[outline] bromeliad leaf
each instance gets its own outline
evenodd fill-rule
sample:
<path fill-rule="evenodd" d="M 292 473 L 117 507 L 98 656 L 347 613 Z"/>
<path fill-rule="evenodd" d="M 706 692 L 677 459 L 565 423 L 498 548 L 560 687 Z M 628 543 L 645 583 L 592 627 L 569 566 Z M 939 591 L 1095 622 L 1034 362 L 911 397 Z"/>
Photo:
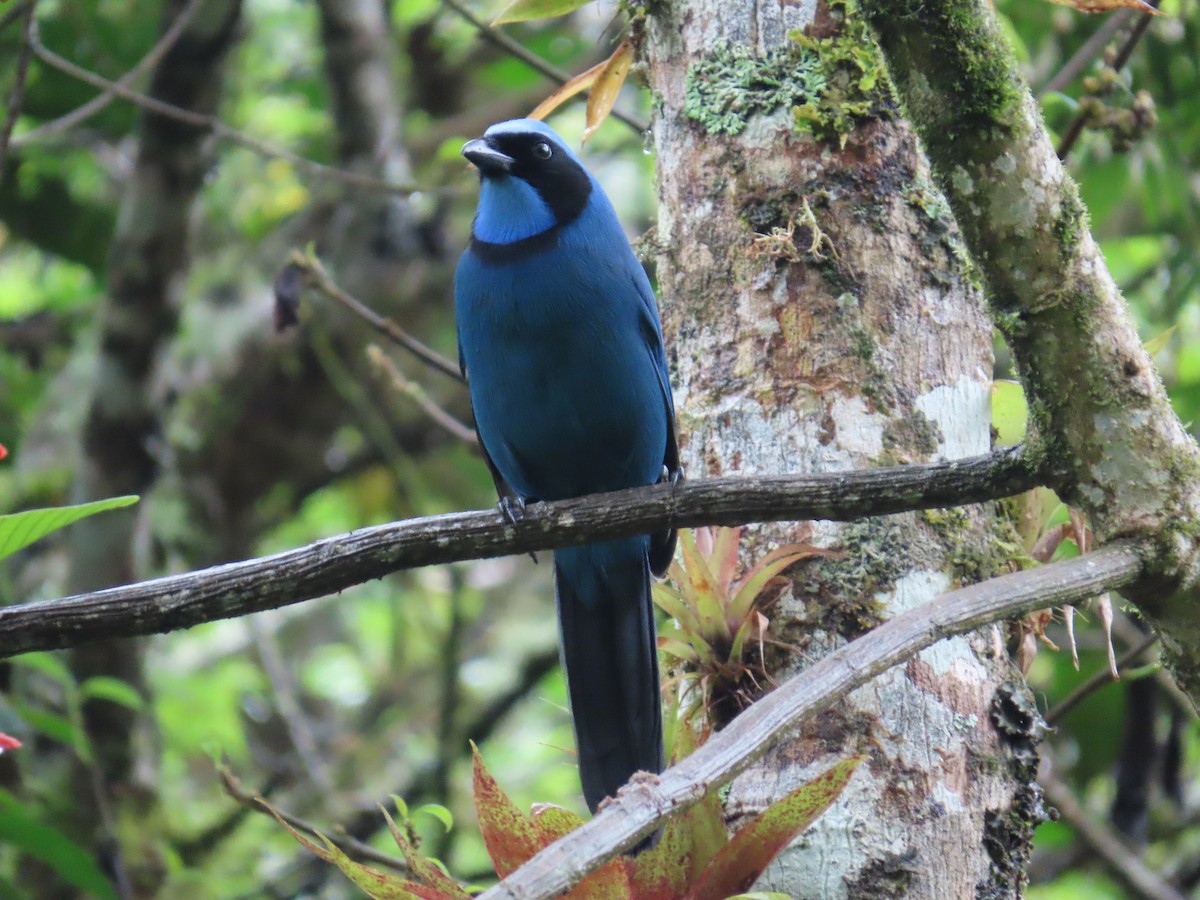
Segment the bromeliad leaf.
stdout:
<path fill-rule="evenodd" d="M 750 888 L 765 868 L 790 841 L 819 817 L 839 797 L 863 757 L 853 757 L 837 764 L 765 810 L 732 838 L 710 862 L 698 880 L 684 896 L 686 900 L 725 900 Z"/>
<path fill-rule="evenodd" d="M 636 900 L 670 900 L 684 896 L 709 862 L 728 843 L 718 791 L 709 791 L 701 801 L 668 821 L 658 844 L 651 850 L 633 859 L 631 878 L 632 893 Z"/>
<path fill-rule="evenodd" d="M 592 2 L 592 0 L 510 0 L 493 21 L 492 25 L 499 25 L 530 20 L 563 16 Z"/>
<path fill-rule="evenodd" d="M 626 39 L 616 49 L 606 62 L 596 78 L 588 98 L 586 113 L 586 125 L 581 142 L 585 144 L 609 115 L 634 61 L 634 50 L 631 41 Z"/>
<path fill-rule="evenodd" d="M 32 510 L 0 516 L 0 560 L 11 555 L 50 534 L 81 519 L 105 511 L 130 506 L 138 501 L 138 496 L 123 496 L 79 505 Z"/>
<path fill-rule="evenodd" d="M 474 800 L 478 820 L 484 843 L 498 875 L 503 878 L 522 865 L 549 843 L 539 832 L 531 817 L 522 813 L 498 785 L 484 764 L 477 747 L 472 743 L 474 770 Z"/>

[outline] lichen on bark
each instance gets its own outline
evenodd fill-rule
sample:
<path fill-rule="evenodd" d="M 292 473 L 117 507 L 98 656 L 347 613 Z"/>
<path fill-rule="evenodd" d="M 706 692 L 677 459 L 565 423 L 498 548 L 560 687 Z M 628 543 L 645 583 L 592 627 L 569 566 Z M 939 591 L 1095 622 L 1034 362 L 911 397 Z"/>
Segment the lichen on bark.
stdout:
<path fill-rule="evenodd" d="M 879 59 L 860 22 L 846 19 L 847 3 L 766 4 L 745 0 L 691 0 L 657 6 L 645 22 L 646 74 L 657 101 L 654 128 L 660 200 L 658 276 L 687 466 L 693 474 L 835 470 L 961 456 L 989 450 L 990 326 L 947 207 L 928 177 L 911 135 L 894 117 L 886 83 L 846 59 L 852 47 L 866 60 Z M 748 816 L 843 753 L 862 752 L 871 758 L 840 802 L 773 866 L 763 885 L 799 898 L 863 896 L 869 885 L 891 884 L 910 897 L 968 896 L 988 872 L 985 811 L 1009 807 L 1017 787 L 1007 766 L 974 769 L 971 758 L 1008 759 L 1008 751 L 986 711 L 1008 665 L 992 633 L 941 644 L 867 686 L 733 783 L 728 811 Z M 793 588 L 771 612 L 772 636 L 795 650 L 773 654 L 776 677 L 790 674 L 878 621 L 926 600 L 993 563 L 994 522 L 989 511 L 974 509 L 949 525 L 910 515 L 851 526 L 814 523 L 809 538 L 844 555 L 795 568 Z M 822 53 L 837 60 L 839 86 L 874 98 L 866 113 L 827 88 L 818 99 L 845 114 L 846 130 L 797 128 L 795 82 L 785 83 L 783 98 L 763 86 L 750 104 L 715 110 L 736 120 L 705 120 L 697 104 L 719 93 L 698 91 L 697 74 L 711 80 L 738 61 L 749 79 L 775 73 L 780 63 Z M 751 546 L 798 539 L 782 525 L 752 530 Z"/>

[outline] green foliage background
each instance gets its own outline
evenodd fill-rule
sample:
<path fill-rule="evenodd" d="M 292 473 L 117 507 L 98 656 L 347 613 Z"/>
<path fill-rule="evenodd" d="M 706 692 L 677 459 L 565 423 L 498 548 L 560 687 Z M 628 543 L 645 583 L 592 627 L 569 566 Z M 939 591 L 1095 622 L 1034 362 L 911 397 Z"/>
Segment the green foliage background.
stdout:
<path fill-rule="evenodd" d="M 248 786 L 270 793 L 274 805 L 330 829 L 399 791 L 409 803 L 412 827 L 457 876 L 482 884 L 490 871 L 470 818 L 468 737 L 481 737 L 489 766 L 520 806 L 547 800 L 580 810 L 564 685 L 553 662 L 555 633 L 548 567 L 520 558 L 415 572 L 256 618 L 215 623 L 149 641 L 145 689 L 77 678 L 66 655 L 33 654 L 0 664 L 0 730 L 22 738 L 25 748 L 0 758 L 0 898 L 49 897 L 49 886 L 73 885 L 79 896 L 106 896 L 96 846 L 115 836 L 130 867 L 165 897 L 353 897 L 350 887 L 307 858 L 273 821 L 239 806 L 220 789 L 213 762 L 224 759 Z M 137 112 L 119 100 L 77 129 L 12 150 L 0 176 L 0 440 L 12 454 L 0 467 L 0 513 L 72 502 L 88 368 L 118 210 L 136 148 Z M 1131 304 L 1183 420 L 1200 417 L 1200 10 L 1191 0 L 1167 0 L 1106 102 L 1128 108 L 1136 91 L 1150 92 L 1159 124 L 1118 153 L 1109 134 L 1088 130 L 1069 156 L 1106 258 Z M 347 413 L 322 449 L 329 466 L 318 483 L 292 483 L 284 469 L 262 494 L 246 551 L 262 554 L 375 522 L 493 503 L 489 478 L 471 450 L 448 439 L 380 379 L 365 388 L 371 418 L 343 377 L 373 337 L 361 330 L 357 342 L 322 342 L 333 308 L 317 300 L 306 306 L 301 338 L 262 338 L 310 348 L 345 395 Z M 474 199 L 457 149 L 492 119 L 520 115 L 553 88 L 524 63 L 479 41 L 477 31 L 436 0 L 405 0 L 390 9 L 394 79 L 415 181 L 427 189 L 411 205 L 432 221 L 443 249 L 424 263 L 448 271 L 467 234 Z M 222 142 L 196 204 L 180 327 L 166 351 L 205 370 L 222 370 L 230 317 L 270 317 L 268 286 L 306 216 L 342 189 L 282 161 Z M 316 5 L 282 0 L 247 0 L 220 108 L 225 123 L 311 159 L 337 165 L 332 102 Z M 160 3 L 44 0 L 36 8 L 41 41 L 81 65 L 114 79 L 130 69 L 158 37 Z M 1111 800 L 1129 687 L 1112 684 L 1076 707 L 1049 739 L 1057 771 L 1101 821 Z M 137 776 L 103 823 L 79 820 L 77 780 L 94 762 L 81 711 L 90 696 L 138 711 Z M 1106 20 L 1034 0 L 999 0 L 997 6 L 1035 88 L 1045 84 Z M 1182 727 L 1184 806 L 1175 807 L 1156 791 L 1145 859 L 1155 870 L 1200 884 L 1200 840 L 1195 789 L 1197 730 L 1190 715 Z M 612 120 L 589 143 L 586 155 L 636 235 L 653 217 L 653 165 L 638 134 Z M 1043 900 L 1125 896 L 1066 822 L 1041 827 L 1030 896 Z M 527 48 L 571 72 L 583 71 L 614 46 L 613 8 L 591 6 L 563 19 L 508 27 Z M 144 510 L 106 515 L 140 515 L 139 536 L 156 550 L 140 556 L 142 576 L 221 560 L 185 549 L 222 542 L 179 537 L 204 528 L 169 490 Z M 70 544 L 55 537 L 0 564 L 0 602 L 62 596 Z M 95 90 L 34 60 L 15 134 L 20 135 L 92 98 Z M 1079 673 L 1066 653 L 1040 652 L 1029 675 L 1045 709 L 1105 663 L 1100 631 L 1081 625 Z M 400 308 L 397 319 L 450 357 L 454 354 L 451 297 L 444 287 Z M 1060 135 L 1078 110 L 1082 77 L 1040 99 L 1049 127 Z M 11 93 L 21 27 L 12 23 L 0 33 L 0 98 Z M 233 418 L 250 415 L 235 392 L 206 394 L 202 383 L 190 400 Z M 460 415 L 464 399 L 431 374 L 407 370 Z M 582 130 L 582 107 L 574 104 L 552 121 L 576 141 Z M 628 86 L 619 105 L 646 117 L 651 101 Z M 390 443 L 387 424 L 400 421 L 421 439 Z M 184 428 L 162 438 L 185 451 L 199 439 Z M 451 831 L 421 804 L 442 803 L 454 816 Z M 515 699 L 493 723 L 487 713 L 511 691 Z M 1165 730 L 1170 703 L 1161 699 L 1155 727 Z M 997 377 L 1013 377 L 1000 345 Z M 238 445 L 227 452 L 253 458 L 259 448 Z M 378 833 L 368 839 L 387 850 L 391 838 Z M 486 17 L 498 4 L 471 6 Z"/>

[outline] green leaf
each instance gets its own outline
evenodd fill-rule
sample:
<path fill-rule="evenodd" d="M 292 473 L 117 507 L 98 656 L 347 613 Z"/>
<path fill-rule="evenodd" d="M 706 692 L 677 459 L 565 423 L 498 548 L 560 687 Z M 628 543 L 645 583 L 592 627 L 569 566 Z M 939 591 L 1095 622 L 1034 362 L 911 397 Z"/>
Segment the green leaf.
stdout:
<path fill-rule="evenodd" d="M 400 795 L 391 794 L 390 796 L 396 808 L 398 816 L 403 820 L 407 820 L 410 818 L 407 804 Z"/>
<path fill-rule="evenodd" d="M 684 896 L 686 900 L 724 900 L 746 890 L 755 882 L 766 867 L 793 838 L 816 820 L 839 796 L 863 757 L 853 757 L 837 764 L 766 809 L 734 836 L 709 863 L 698 880 Z"/>
<path fill-rule="evenodd" d="M 652 587 L 652 597 L 654 601 L 665 613 L 678 622 L 685 632 L 696 634 L 700 633 L 700 623 L 693 610 L 687 603 L 680 592 L 666 584 L 654 583 Z"/>
<path fill-rule="evenodd" d="M 493 26 L 536 19 L 557 17 L 565 15 L 590 3 L 593 0 L 510 0 L 493 21 Z"/>
<path fill-rule="evenodd" d="M 579 815 L 563 807 L 552 804 L 539 804 L 533 812 L 532 817 L 535 826 L 547 845 L 559 839 L 582 825 L 583 821 Z"/>
<path fill-rule="evenodd" d="M 719 590 L 716 579 L 697 546 L 694 533 L 685 530 L 679 533 L 678 542 L 690 588 L 690 595 L 698 623 L 698 633 L 710 642 L 731 637 L 726 619 L 722 595 Z"/>
<path fill-rule="evenodd" d="M 414 814 L 424 813 L 436 819 L 442 823 L 446 832 L 451 832 L 454 823 L 453 815 L 447 807 L 436 803 L 428 803 L 417 808 Z"/>
<path fill-rule="evenodd" d="M 754 607 L 754 601 L 766 586 L 769 581 L 799 560 L 807 557 L 821 555 L 833 555 L 828 551 L 808 544 L 786 544 L 767 554 L 748 572 L 726 612 L 730 623 L 742 623 Z"/>
<path fill-rule="evenodd" d="M 449 894 L 408 880 L 400 876 L 386 873 L 352 860 L 323 835 L 318 834 L 325 847 L 321 846 L 310 840 L 283 820 L 277 811 L 261 798 L 259 803 L 289 832 L 296 841 L 316 856 L 336 866 L 357 886 L 375 900 L 461 900 L 463 894 Z"/>
<path fill-rule="evenodd" d="M 468 900 L 469 896 L 456 881 L 447 874 L 433 861 L 428 859 L 414 846 L 385 809 L 381 808 L 391 833 L 414 876 L 423 884 L 448 896 Z"/>
<path fill-rule="evenodd" d="M 992 385 L 992 425 L 996 432 L 996 443 L 1000 446 L 1011 446 L 1019 443 L 1025 436 L 1028 414 L 1028 409 L 1022 386 L 1017 381 L 997 380 Z"/>
<path fill-rule="evenodd" d="M 43 537 L 79 520 L 104 511 L 130 506 L 138 501 L 138 496 L 123 496 L 79 505 L 32 510 L 0 516 L 0 560 L 28 546 Z"/>
<path fill-rule="evenodd" d="M 87 699 L 101 699 L 116 703 L 135 711 L 140 711 L 144 705 L 144 699 L 133 686 L 123 680 L 109 676 L 93 676 L 83 682 L 80 686 L 80 697 Z"/>
<path fill-rule="evenodd" d="M 42 735 L 70 747 L 76 747 L 80 736 L 75 726 L 68 718 L 46 710 L 22 704 L 14 705 L 20 716 L 33 730 Z"/>
<path fill-rule="evenodd" d="M 60 878 L 86 895 L 104 900 L 117 900 L 117 896 L 111 884 L 94 862 L 92 853 L 71 841 L 65 834 L 33 817 L 16 799 L 6 792 L 0 792 L 0 844 L 17 849 L 43 862 Z"/>
<path fill-rule="evenodd" d="M 20 655 L 10 660 L 12 664 L 35 671 L 44 676 L 53 680 L 70 689 L 75 689 L 75 678 L 60 656 L 47 652 L 38 651 Z"/>
<path fill-rule="evenodd" d="M 1172 337 L 1179 327 L 1178 321 L 1177 323 L 1144 343 L 1144 348 L 1150 356 L 1154 356 L 1166 349 L 1170 342 Z"/>

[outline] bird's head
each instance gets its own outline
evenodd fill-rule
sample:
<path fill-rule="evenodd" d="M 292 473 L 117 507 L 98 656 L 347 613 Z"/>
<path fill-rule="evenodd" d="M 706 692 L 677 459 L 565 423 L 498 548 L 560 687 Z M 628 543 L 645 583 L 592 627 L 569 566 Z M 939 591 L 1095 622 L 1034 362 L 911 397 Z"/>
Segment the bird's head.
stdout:
<path fill-rule="evenodd" d="M 519 119 L 496 124 L 487 129 L 483 137 L 467 142 L 461 152 L 479 170 L 482 184 L 479 206 L 474 228 L 476 239 L 491 243 L 507 244 L 533 237 L 574 221 L 586 208 L 593 189 L 592 180 L 582 164 L 557 134 L 542 122 L 530 119 Z"/>

